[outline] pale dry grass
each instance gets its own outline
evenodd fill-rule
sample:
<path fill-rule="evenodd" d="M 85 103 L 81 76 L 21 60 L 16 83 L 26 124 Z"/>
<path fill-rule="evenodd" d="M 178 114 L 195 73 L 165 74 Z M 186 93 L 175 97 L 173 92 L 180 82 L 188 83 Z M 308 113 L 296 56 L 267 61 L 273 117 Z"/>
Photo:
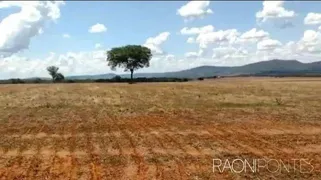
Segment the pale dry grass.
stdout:
<path fill-rule="evenodd" d="M 296 178 L 311 179 L 320 177 L 321 129 L 321 78 L 225 78 L 221 79 L 179 83 L 140 83 L 131 85 L 127 84 L 52 84 L 30 85 L 0 85 L 0 92 L 0 172 L 0 178 L 9 179 L 126 179 L 227 179 L 272 178 L 291 179 Z M 212 172 L 212 158 L 233 158 L 237 157 L 252 158 L 260 157 L 279 158 L 285 160 L 301 157 L 313 159 L 315 164 L 315 171 L 309 174 L 270 174 L 263 172 L 256 174 L 236 174 L 228 173 L 218 174 Z"/>

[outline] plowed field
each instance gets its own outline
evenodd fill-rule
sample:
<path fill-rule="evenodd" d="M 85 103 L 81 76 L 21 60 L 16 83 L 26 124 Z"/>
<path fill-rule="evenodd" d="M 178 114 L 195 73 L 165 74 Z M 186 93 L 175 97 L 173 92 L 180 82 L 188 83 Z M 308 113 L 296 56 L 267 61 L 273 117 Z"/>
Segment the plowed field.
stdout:
<path fill-rule="evenodd" d="M 183 179 L 321 179 L 321 79 L 315 78 L 227 78 L 223 79 L 181 83 L 97 84 L 60 84 L 0 85 L 0 179 L 136 179 L 141 180 L 160 179 L 164 180 Z M 263 159 L 275 159 L 284 162 L 290 162 L 294 159 L 305 159 L 310 161 L 313 169 L 307 166 L 302 167 L 304 171 L 294 171 L 295 166 L 289 163 L 289 171 L 272 172 L 265 168 L 255 172 L 245 171 L 238 173 L 227 170 L 223 172 L 213 171 L 213 159 L 231 160 L 236 159 L 250 160 Z M 278 167 L 274 162 L 270 167 Z"/>

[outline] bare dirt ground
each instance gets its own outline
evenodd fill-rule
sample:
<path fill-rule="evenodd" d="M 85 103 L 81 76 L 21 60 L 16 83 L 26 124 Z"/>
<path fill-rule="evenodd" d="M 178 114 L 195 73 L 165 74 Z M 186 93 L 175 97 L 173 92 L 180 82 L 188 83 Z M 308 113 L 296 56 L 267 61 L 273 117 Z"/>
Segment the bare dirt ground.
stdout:
<path fill-rule="evenodd" d="M 216 80 L 181 83 L 115 84 L 68 84 L 0 85 L 0 179 L 136 179 L 140 180 L 161 179 L 193 179 L 197 180 L 206 179 L 321 179 L 321 78 L 226 78 Z M 255 172 L 245 171 L 238 173 L 227 170 L 221 172 L 213 171 L 213 159 L 245 159 L 250 161 L 263 158 L 289 162 L 288 171 L 275 171 L 279 164 L 270 163 L 270 170 L 265 168 Z M 300 172 L 290 162 L 294 159 L 308 159 L 314 168 L 303 165 Z"/>

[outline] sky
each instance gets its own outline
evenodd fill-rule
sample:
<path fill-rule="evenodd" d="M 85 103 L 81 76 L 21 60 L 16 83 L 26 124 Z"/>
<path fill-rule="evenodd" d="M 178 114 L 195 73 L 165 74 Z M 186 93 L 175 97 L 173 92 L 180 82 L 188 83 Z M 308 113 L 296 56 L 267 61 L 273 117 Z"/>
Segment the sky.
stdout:
<path fill-rule="evenodd" d="M 150 62 L 150 67 L 141 69 L 136 72 L 160 72 L 177 71 L 204 65 L 221 66 L 238 66 L 271 59 L 296 60 L 307 63 L 321 60 L 321 3 L 316 1 L 309 2 L 289 1 L 227 1 L 223 2 L 215 1 L 133 1 L 129 2 L 123 1 L 10 1 L 0 1 L 0 79 L 38 77 L 50 77 L 45 68 L 52 65 L 58 66 L 60 71 L 66 76 L 77 75 L 89 75 L 109 73 L 123 73 L 123 69 L 111 70 L 106 61 L 106 53 L 110 48 L 132 44 L 142 45 L 151 49 L 153 56 Z"/>

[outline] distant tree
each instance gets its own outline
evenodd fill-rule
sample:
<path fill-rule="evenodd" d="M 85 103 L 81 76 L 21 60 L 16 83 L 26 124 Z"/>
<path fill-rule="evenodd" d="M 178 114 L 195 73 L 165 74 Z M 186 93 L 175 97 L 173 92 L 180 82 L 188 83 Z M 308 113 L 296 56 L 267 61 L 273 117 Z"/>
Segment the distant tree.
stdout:
<path fill-rule="evenodd" d="M 36 83 L 40 83 L 42 81 L 41 78 L 36 78 L 31 82 Z"/>
<path fill-rule="evenodd" d="M 121 80 L 121 76 L 117 75 L 112 78 L 112 79 L 117 82 L 120 82 Z"/>
<path fill-rule="evenodd" d="M 51 66 L 47 67 L 47 70 L 52 78 L 53 81 L 55 81 L 55 78 L 57 75 L 59 68 L 55 66 Z"/>
<path fill-rule="evenodd" d="M 55 66 L 50 66 L 46 68 L 48 69 L 47 70 L 52 78 L 53 82 L 57 81 L 61 81 L 64 80 L 64 76 L 60 73 L 58 73 L 59 68 Z"/>
<path fill-rule="evenodd" d="M 63 75 L 64 74 L 58 73 L 57 73 L 54 79 L 54 81 L 58 81 L 59 82 L 64 80 L 65 79 Z"/>
<path fill-rule="evenodd" d="M 152 57 L 152 54 L 150 49 L 146 47 L 139 45 L 129 45 L 125 46 L 112 48 L 110 51 L 107 52 L 107 58 L 108 66 L 110 66 L 112 70 L 116 70 L 116 67 L 124 68 L 125 71 L 130 71 L 131 75 L 131 81 L 133 81 L 133 72 L 138 69 L 141 68 L 145 67 L 149 67 L 149 62 Z"/>

